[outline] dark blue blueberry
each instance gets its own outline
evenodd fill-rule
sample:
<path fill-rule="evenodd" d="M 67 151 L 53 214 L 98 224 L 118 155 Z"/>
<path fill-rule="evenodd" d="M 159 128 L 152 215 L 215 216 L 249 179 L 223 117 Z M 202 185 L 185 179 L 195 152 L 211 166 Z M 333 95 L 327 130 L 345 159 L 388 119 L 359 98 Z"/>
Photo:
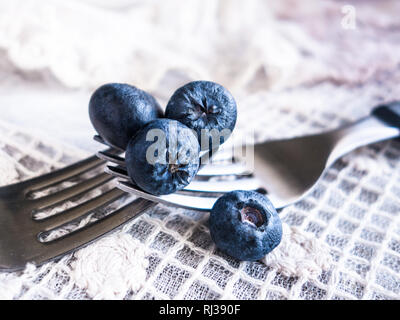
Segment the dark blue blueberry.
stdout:
<path fill-rule="evenodd" d="M 94 127 L 100 136 L 107 142 L 120 148 L 125 149 L 131 137 L 139 131 L 145 124 L 162 116 L 162 110 L 154 97 L 142 90 L 128 84 L 113 83 L 109 83 L 98 88 L 92 95 L 89 104 L 89 117 Z"/>
<path fill-rule="evenodd" d="M 156 195 L 168 194 L 182 189 L 189 184 L 196 174 L 199 167 L 199 157 L 200 147 L 196 135 L 189 128 L 177 121 L 168 119 L 159 119 L 151 122 L 138 132 L 130 141 L 126 150 L 126 160 L 127 170 L 130 177 L 140 188 L 149 193 Z"/>
<path fill-rule="evenodd" d="M 211 236 L 218 248 L 236 259 L 247 261 L 255 261 L 260 259 L 270 252 L 280 243 L 282 236 L 282 226 L 280 218 L 274 207 L 268 198 L 258 192 L 252 191 L 243 191 L 239 190 L 227 193 L 218 199 L 214 205 L 210 214 L 209 225 Z"/>
<path fill-rule="evenodd" d="M 214 144 L 222 144 L 228 138 L 236 123 L 237 115 L 237 109 L 235 100 L 229 91 L 222 86 L 216 83 L 208 81 L 193 81 L 176 90 L 168 102 L 165 113 L 166 117 L 177 120 L 196 131 L 202 150 L 219 147 Z M 215 136 L 213 145 L 212 138 L 210 134 L 212 129 L 216 129 L 221 136 Z"/>

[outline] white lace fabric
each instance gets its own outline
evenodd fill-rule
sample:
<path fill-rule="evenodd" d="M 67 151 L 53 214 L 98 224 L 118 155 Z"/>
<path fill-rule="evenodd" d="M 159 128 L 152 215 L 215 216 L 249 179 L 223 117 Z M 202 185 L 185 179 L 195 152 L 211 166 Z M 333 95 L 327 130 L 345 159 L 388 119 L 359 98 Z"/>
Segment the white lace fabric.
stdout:
<path fill-rule="evenodd" d="M 395 1 L 380 1 L 379 10 L 363 2 L 357 3 L 357 30 L 346 30 L 341 27 L 342 1 L 313 2 L 301 7 L 296 1 L 252 2 L 211 1 L 169 2 L 116 1 L 111 4 L 101 1 L 13 1 L 0 2 L 0 74 L 5 76 L 0 84 L 16 83 L 26 85 L 41 83 L 50 90 L 54 84 L 67 89 L 80 88 L 90 90 L 102 83 L 111 81 L 128 82 L 150 91 L 163 103 L 179 85 L 194 79 L 208 79 L 224 84 L 234 95 L 238 103 L 238 121 L 235 131 L 236 138 L 254 134 L 256 141 L 314 133 L 333 128 L 367 115 L 372 107 L 383 101 L 399 99 L 400 61 L 398 40 L 399 20 L 391 14 L 400 5 Z M 38 267 L 28 263 L 24 271 L 0 274 L 0 298 L 7 299 L 400 299 L 400 144 L 397 139 L 363 147 L 336 162 L 324 175 L 309 196 L 279 212 L 285 226 L 282 243 L 260 262 L 238 261 L 219 251 L 212 242 L 207 225 L 208 213 L 157 205 L 141 216 L 101 239 L 73 253 Z M 63 143 L 37 136 L 19 127 L 0 120 L 0 184 L 5 185 L 45 173 L 85 157 L 88 153 Z M 103 212 L 79 223 L 86 223 L 102 216 Z M 80 199 L 74 199 L 64 207 L 74 206 Z"/>

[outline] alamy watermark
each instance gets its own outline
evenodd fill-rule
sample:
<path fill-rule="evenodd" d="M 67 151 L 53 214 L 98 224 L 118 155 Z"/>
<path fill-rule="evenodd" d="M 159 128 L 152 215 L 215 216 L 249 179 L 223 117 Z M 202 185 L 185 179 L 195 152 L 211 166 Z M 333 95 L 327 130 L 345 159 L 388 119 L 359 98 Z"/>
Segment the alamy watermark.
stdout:
<path fill-rule="evenodd" d="M 343 15 L 342 19 L 341 20 L 341 25 L 343 29 L 348 30 L 352 30 L 356 29 L 357 25 L 356 8 L 352 5 L 347 4 L 349 5 L 346 5 L 342 6 L 341 11 Z"/>
<path fill-rule="evenodd" d="M 226 165 L 227 164 L 239 161 L 248 171 L 252 171 L 254 166 L 254 133 L 251 132 L 245 135 L 234 134 L 231 130 L 227 129 L 219 130 L 215 129 L 209 130 L 205 129 L 201 130 L 201 135 L 199 140 L 195 131 L 188 128 L 178 128 L 175 122 L 168 123 L 168 136 L 163 129 L 152 129 L 147 132 L 146 137 L 146 141 L 151 143 L 146 150 L 146 161 L 150 164 L 186 165 L 190 163 L 197 163 L 200 165 L 214 164 L 222 162 Z M 200 150 L 191 147 L 193 140 L 200 141 Z M 229 139 L 231 143 L 221 144 Z"/>

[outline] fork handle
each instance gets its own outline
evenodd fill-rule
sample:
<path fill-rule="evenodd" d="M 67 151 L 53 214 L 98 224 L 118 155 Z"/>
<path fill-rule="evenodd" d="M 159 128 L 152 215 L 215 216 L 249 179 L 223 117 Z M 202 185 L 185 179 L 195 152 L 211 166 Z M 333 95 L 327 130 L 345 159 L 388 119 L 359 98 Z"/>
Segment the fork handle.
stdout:
<path fill-rule="evenodd" d="M 394 138 L 400 136 L 400 102 L 395 101 L 390 103 L 379 105 L 372 110 L 371 115 L 361 119 L 355 122 L 327 133 L 329 136 L 332 144 L 331 147 L 331 151 L 327 163 L 327 167 L 342 156 L 355 149 L 362 146 L 381 141 Z"/>
<path fill-rule="evenodd" d="M 372 115 L 389 125 L 395 127 L 400 128 L 400 102 L 398 101 L 394 101 L 389 103 L 380 105 L 376 107 L 372 110 Z"/>

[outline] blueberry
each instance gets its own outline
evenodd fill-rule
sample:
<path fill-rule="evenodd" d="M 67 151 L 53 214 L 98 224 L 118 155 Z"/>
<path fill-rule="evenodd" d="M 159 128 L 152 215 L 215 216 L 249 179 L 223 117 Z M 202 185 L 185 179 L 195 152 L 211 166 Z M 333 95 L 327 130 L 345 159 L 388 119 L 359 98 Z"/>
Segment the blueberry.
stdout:
<path fill-rule="evenodd" d="M 162 111 L 158 103 L 151 95 L 146 92 L 128 84 L 114 83 L 111 83 L 100 86 L 92 95 L 89 104 L 89 117 L 94 127 L 100 136 L 107 142 L 122 149 L 125 149 L 131 137 L 147 123 L 162 116 Z"/>
<path fill-rule="evenodd" d="M 205 150 L 218 147 L 218 145 L 224 143 L 232 131 L 236 123 L 237 115 L 237 109 L 235 100 L 229 91 L 222 86 L 216 83 L 208 81 L 193 81 L 176 90 L 168 102 L 165 113 L 167 118 L 178 120 L 190 128 L 196 131 L 202 150 Z M 211 129 L 216 129 L 219 135 L 214 137 L 214 144 L 211 135 Z"/>
<path fill-rule="evenodd" d="M 274 207 L 268 198 L 258 192 L 237 190 L 227 193 L 218 199 L 214 205 L 210 213 L 209 224 L 211 236 L 217 247 L 222 251 L 240 260 L 249 261 L 255 261 L 260 259 L 270 252 L 280 243 L 282 236 L 282 226 L 280 218 Z"/>
<path fill-rule="evenodd" d="M 151 122 L 138 132 L 130 141 L 127 147 L 125 157 L 128 173 L 133 182 L 146 192 L 156 195 L 168 194 L 183 189 L 193 179 L 199 168 L 199 157 L 200 147 L 195 134 L 189 128 L 177 121 L 168 119 L 159 119 Z"/>

